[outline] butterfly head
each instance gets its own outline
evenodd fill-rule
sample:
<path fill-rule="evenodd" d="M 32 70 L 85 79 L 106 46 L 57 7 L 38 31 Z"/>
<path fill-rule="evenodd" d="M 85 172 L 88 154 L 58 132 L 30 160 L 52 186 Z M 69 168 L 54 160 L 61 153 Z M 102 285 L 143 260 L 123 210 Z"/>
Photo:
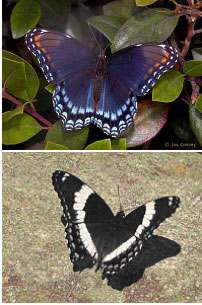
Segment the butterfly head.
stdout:
<path fill-rule="evenodd" d="M 120 226 L 120 225 L 122 222 L 125 215 L 123 210 L 121 210 L 121 212 L 120 210 L 114 218 L 113 221 L 113 230 L 117 230 Z"/>

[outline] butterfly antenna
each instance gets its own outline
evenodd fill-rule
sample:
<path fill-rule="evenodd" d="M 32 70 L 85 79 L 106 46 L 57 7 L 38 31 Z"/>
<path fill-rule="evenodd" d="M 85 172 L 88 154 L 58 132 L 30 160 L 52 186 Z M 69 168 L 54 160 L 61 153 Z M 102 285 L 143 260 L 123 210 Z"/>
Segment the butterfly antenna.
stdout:
<path fill-rule="evenodd" d="M 120 211 L 123 211 L 122 204 L 121 206 L 120 193 L 120 189 L 118 184 L 117 188 L 118 190 L 118 194 L 120 206 Z"/>
<path fill-rule="evenodd" d="M 106 50 L 109 46 L 110 46 L 111 42 L 109 42 L 104 49 L 105 52 Z"/>

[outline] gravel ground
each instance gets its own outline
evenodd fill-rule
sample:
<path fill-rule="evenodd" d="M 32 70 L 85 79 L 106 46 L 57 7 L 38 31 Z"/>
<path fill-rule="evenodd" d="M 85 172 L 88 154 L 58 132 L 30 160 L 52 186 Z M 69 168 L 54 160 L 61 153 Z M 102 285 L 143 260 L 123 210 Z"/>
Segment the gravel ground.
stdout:
<path fill-rule="evenodd" d="M 3 152 L 3 227 L 2 232 L 3 268 L 3 302 L 53 302 L 57 303 L 68 302 L 107 302 L 201 302 L 202 286 L 200 275 L 202 271 L 201 250 L 201 224 L 200 215 L 202 214 L 201 167 L 202 156 L 198 153 L 172 152 L 159 153 L 145 152 L 128 152 L 124 153 L 102 152 L 55 153 L 43 152 Z M 154 233 L 170 239 L 181 245 L 181 251 L 178 255 L 167 258 L 146 269 L 142 277 L 139 281 L 120 292 L 109 287 L 106 280 L 102 281 L 100 272 L 95 273 L 94 269 L 84 271 L 80 274 L 73 272 L 65 239 L 63 226 L 60 221 L 61 209 L 58 198 L 52 187 L 51 177 L 53 170 L 65 170 L 74 174 L 94 188 L 108 204 L 115 213 L 119 211 L 121 203 L 123 209 L 134 208 L 148 201 L 162 196 L 175 195 L 181 197 L 181 205 L 174 215 L 163 223 Z"/>

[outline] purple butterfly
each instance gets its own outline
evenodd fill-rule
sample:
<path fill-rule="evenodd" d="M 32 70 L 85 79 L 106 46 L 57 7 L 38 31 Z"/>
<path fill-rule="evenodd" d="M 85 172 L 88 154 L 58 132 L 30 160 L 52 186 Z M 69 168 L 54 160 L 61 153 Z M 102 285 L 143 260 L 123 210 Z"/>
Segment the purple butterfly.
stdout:
<path fill-rule="evenodd" d="M 26 44 L 30 51 L 36 56 L 48 82 L 58 84 L 52 97 L 54 109 L 58 116 L 63 121 L 64 129 L 69 130 L 80 129 L 92 123 L 99 127 L 103 132 L 112 137 L 118 137 L 132 122 L 137 111 L 137 104 L 136 95 L 141 96 L 145 95 L 157 81 L 162 74 L 174 66 L 178 58 L 177 50 L 167 44 L 147 43 L 130 46 L 119 51 L 106 58 L 103 50 L 96 58 L 92 52 L 80 42 L 69 35 L 53 31 L 36 28 L 29 31 L 26 35 Z"/>

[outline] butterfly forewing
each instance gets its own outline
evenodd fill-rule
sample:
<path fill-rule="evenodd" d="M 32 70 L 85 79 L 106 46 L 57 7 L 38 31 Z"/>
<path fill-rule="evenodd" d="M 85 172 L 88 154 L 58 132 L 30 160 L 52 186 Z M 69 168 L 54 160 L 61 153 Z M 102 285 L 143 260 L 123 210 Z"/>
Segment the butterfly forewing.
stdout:
<path fill-rule="evenodd" d="M 82 44 L 79 41 L 68 35 L 54 31 L 48 31 L 40 28 L 36 28 L 29 31 L 26 36 L 25 40 L 28 48 L 37 58 L 48 82 L 55 83 L 59 83 L 66 78 L 66 76 L 74 72 L 81 71 L 94 67 L 96 60 L 93 54 Z"/>
<path fill-rule="evenodd" d="M 168 197 L 163 197 L 147 203 L 141 206 L 132 212 L 124 218 L 124 223 L 128 226 L 135 236 L 139 239 L 150 236 L 155 229 L 167 218 L 171 216 L 179 205 L 180 199 L 174 196 Z"/>
<path fill-rule="evenodd" d="M 74 265 L 74 271 L 81 271 L 85 268 L 90 268 L 97 262 L 100 257 L 105 240 L 104 236 L 104 232 L 107 232 L 107 222 L 112 220 L 114 216 L 111 210 L 105 202 L 91 188 L 76 177 L 68 173 L 60 171 L 55 171 L 52 177 L 53 184 L 56 191 L 57 192 L 62 204 L 64 214 L 62 217 L 62 222 L 66 227 L 66 237 L 68 241 L 68 246 L 71 250 L 71 254 L 70 257 Z"/>
<path fill-rule="evenodd" d="M 178 54 L 176 50 L 171 46 L 163 44 L 151 43 L 146 43 L 128 47 L 117 52 L 112 55 L 108 60 L 108 70 L 116 75 L 119 79 L 119 80 L 128 85 L 129 88 L 137 95 L 142 96 L 146 94 L 153 86 L 157 81 L 162 74 L 174 66 L 178 59 Z"/>

